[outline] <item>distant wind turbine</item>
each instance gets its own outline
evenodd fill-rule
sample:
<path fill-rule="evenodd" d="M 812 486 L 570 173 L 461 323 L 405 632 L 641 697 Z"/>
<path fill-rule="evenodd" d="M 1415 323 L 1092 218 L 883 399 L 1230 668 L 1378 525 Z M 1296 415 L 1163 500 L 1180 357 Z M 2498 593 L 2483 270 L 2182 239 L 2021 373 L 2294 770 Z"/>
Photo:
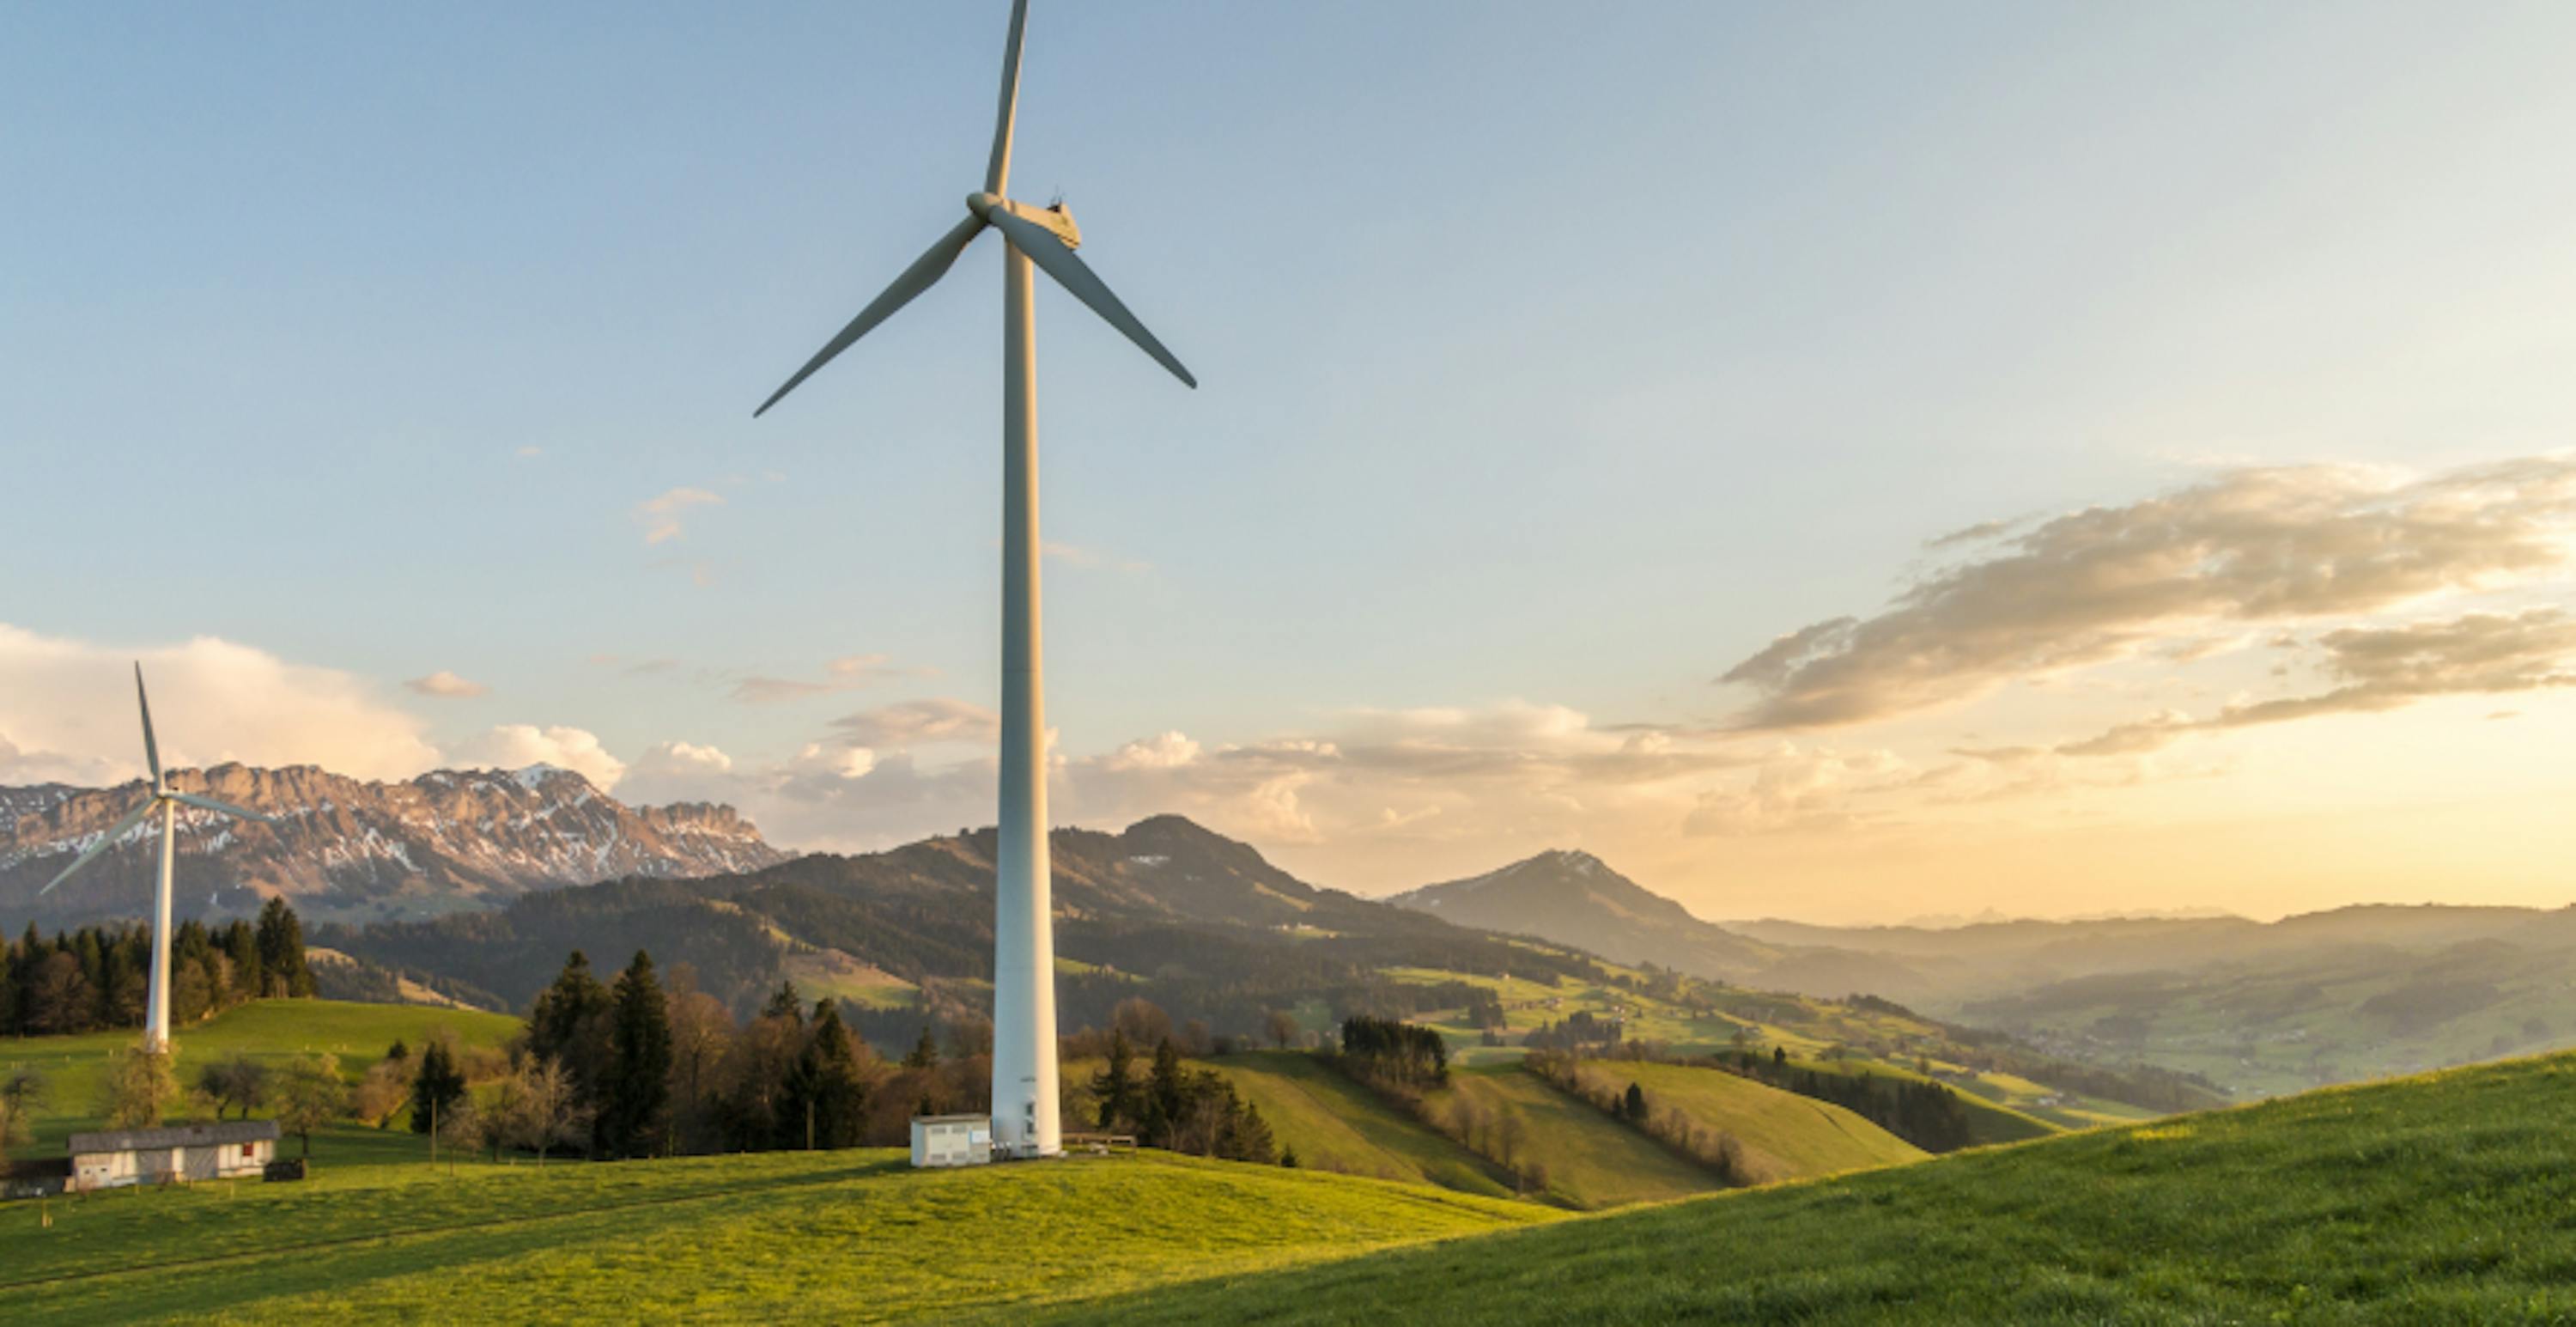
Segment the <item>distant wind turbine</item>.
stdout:
<path fill-rule="evenodd" d="M 1075 254 L 1081 232 L 1062 202 L 1040 209 L 1006 198 L 1028 0 L 1014 0 L 1004 58 L 997 123 L 983 189 L 965 200 L 969 215 L 932 245 L 754 412 L 757 417 L 853 343 L 939 280 L 984 228 L 993 227 L 1005 240 L 1003 664 L 999 786 L 992 1105 L 995 1146 L 1012 1156 L 1050 1155 L 1061 1151 L 1044 734 L 1032 268 L 1039 268 L 1187 385 L 1198 385 L 1188 371 Z"/>
<path fill-rule="evenodd" d="M 142 674 L 138 662 L 135 671 L 142 727 L 151 779 L 148 799 L 117 821 L 38 893 L 47 894 L 111 846 L 157 808 L 161 816 L 161 842 L 155 907 L 145 1046 L 156 1051 L 168 1048 L 169 999 L 175 811 L 180 803 L 259 823 L 274 823 L 274 818 L 203 796 L 172 791 L 167 785 L 158 756 Z"/>

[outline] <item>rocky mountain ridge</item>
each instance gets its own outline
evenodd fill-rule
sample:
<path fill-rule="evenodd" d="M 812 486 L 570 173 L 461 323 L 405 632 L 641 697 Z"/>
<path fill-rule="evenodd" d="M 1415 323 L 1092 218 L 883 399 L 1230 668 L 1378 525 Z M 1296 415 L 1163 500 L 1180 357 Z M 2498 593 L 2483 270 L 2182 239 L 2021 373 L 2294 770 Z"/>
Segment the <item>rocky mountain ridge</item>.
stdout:
<path fill-rule="evenodd" d="M 380 919 L 495 906 L 526 892 L 620 877 L 683 877 L 757 870 L 787 859 L 729 806 L 696 803 L 632 808 L 601 792 L 579 773 L 542 765 L 519 770 L 439 770 L 402 782 L 364 782 L 305 765 L 266 770 L 228 763 L 205 771 L 172 770 L 171 786 L 276 816 L 273 826 L 242 822 L 184 807 L 177 819 L 176 903 L 182 916 L 235 915 L 255 910 L 268 895 L 285 895 L 308 919 Z M 146 795 L 139 781 L 108 789 L 0 788 L 0 914 L 59 922 L 138 915 L 148 908 L 157 860 L 156 828 L 147 822 L 128 832 L 107 854 L 52 894 L 37 897 L 46 882 Z"/>

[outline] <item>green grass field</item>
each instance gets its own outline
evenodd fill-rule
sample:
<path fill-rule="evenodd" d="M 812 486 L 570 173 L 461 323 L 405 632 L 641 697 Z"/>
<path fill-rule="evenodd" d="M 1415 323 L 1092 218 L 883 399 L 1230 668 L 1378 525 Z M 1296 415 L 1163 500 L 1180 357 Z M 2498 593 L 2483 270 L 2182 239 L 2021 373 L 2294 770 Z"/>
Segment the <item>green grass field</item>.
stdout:
<path fill-rule="evenodd" d="M 1298 1052 L 1255 1052 L 1217 1059 L 1209 1064 L 1225 1074 L 1243 1096 L 1259 1108 L 1279 1144 L 1296 1149 L 1301 1165 L 1314 1169 L 1439 1186 L 1469 1193 L 1508 1197 L 1512 1189 L 1495 1168 L 1455 1142 L 1326 1067 L 1313 1056 Z"/>
<path fill-rule="evenodd" d="M 1704 1168 L 1679 1158 L 1649 1138 L 1512 1064 L 1452 1070 L 1448 1086 L 1425 1095 L 1435 1113 L 1447 1111 L 1451 1099 L 1464 1096 L 1492 1112 L 1517 1116 L 1522 1121 L 1522 1157 L 1544 1168 L 1548 1197 L 1576 1208 L 1596 1209 L 1703 1194 L 1721 1187 L 1716 1177 Z"/>
<path fill-rule="evenodd" d="M 261 1000 L 234 1007 L 201 1024 L 173 1029 L 181 1084 L 191 1083 L 199 1066 L 240 1052 L 277 1066 L 310 1052 L 339 1055 L 345 1076 L 353 1082 L 398 1039 L 417 1049 L 441 1029 L 454 1034 L 462 1045 L 500 1045 L 520 1029 L 517 1018 L 480 1011 L 313 1000 Z M 68 1134 L 99 1125 L 98 1094 L 110 1054 L 136 1042 L 134 1028 L 73 1036 L 0 1040 L 0 1071 L 24 1065 L 40 1071 L 46 1079 L 46 1101 L 34 1124 L 35 1144 L 12 1150 L 15 1156 L 59 1156 Z M 181 1115 L 202 1114 L 184 1107 Z"/>
<path fill-rule="evenodd" d="M 1580 1072 L 1617 1090 L 1634 1081 L 1646 1095 L 1650 1110 L 1677 1108 L 1702 1125 L 1726 1131 L 1737 1140 L 1752 1171 L 1763 1182 L 1809 1177 L 1921 1160 L 1928 1154 L 1845 1108 L 1775 1089 L 1721 1070 L 1648 1063 L 1586 1062 Z"/>
<path fill-rule="evenodd" d="M 290 1322 L 361 1321 L 507 1322 L 1019 1320 L 1030 1307 L 1203 1277 L 1288 1268 L 1398 1245 L 1548 1221 L 1559 1215 L 1533 1205 L 1336 1175 L 1190 1160 L 1161 1154 L 933 1172 L 911 1171 L 900 1152 L 856 1151 L 623 1163 L 471 1168 L 453 1181 L 426 1167 L 407 1168 L 408 1183 L 219 1186 L 123 1192 L 47 1204 L 55 1224 L 42 1228 L 38 1203 L 0 1206 L 0 1320 L 21 1326 L 140 1321 Z"/>
<path fill-rule="evenodd" d="M 2570 1322 L 2576 1310 L 2576 1131 L 2564 1123 L 2576 1090 L 2576 1055 L 2511 1062 L 1969 1153 L 1904 1167 L 1575 1220 L 1552 1227 L 1350 1260 L 1285 1276 L 1222 1277 L 1065 1309 L 1053 1321 L 1139 1323 L 1657 1323 L 1681 1320 L 1822 1323 L 2441 1323 Z"/>

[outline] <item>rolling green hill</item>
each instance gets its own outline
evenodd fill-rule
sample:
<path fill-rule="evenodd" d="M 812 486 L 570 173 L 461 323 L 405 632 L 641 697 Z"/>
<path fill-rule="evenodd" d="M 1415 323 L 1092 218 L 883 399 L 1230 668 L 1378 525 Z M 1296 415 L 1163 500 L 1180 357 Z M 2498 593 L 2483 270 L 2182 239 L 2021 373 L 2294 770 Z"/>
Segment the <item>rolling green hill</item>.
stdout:
<path fill-rule="evenodd" d="M 239 1053 L 277 1065 L 308 1053 L 339 1055 L 344 1074 L 353 1082 L 398 1039 L 418 1048 L 439 1030 L 453 1033 L 461 1045 L 500 1045 L 521 1028 L 518 1019 L 486 1012 L 425 1006 L 368 1004 L 305 999 L 256 1001 L 237 1006 L 199 1024 L 173 1030 L 181 1082 L 191 1082 L 197 1066 Z M 133 1044 L 138 1034 L 131 1029 L 77 1035 L 0 1041 L 0 1070 L 30 1066 L 45 1075 L 46 1105 L 35 1121 L 36 1143 L 16 1150 L 18 1155 L 60 1155 L 61 1145 L 71 1132 L 97 1127 L 97 1096 L 110 1054 Z"/>
<path fill-rule="evenodd" d="M 1426 1094 L 1425 1100 L 1435 1113 L 1450 1112 L 1463 1100 L 1498 1120 L 1507 1117 L 1518 1121 L 1520 1133 L 1514 1161 L 1524 1171 L 1536 1168 L 1543 1176 L 1545 1193 L 1552 1199 L 1576 1208 L 1597 1209 L 1708 1193 L 1723 1186 L 1709 1171 L 1679 1158 L 1650 1139 L 1512 1064 L 1452 1070 L 1449 1086 Z"/>
<path fill-rule="evenodd" d="M 1212 1062 L 1262 1114 L 1280 1145 L 1295 1149 L 1302 1167 L 1438 1186 L 1476 1194 L 1509 1196 L 1512 1188 L 1490 1163 L 1323 1065 L 1313 1056 L 1291 1052 L 1257 1052 L 1221 1058 Z"/>
<path fill-rule="evenodd" d="M 459 1179 L 351 1187 L 213 1184 L 50 1203 L 50 1230 L 33 1202 L 0 1206 L 0 1319 L 21 1327 L 105 1322 L 435 1321 L 439 1323 L 954 1320 L 980 1312 L 1013 1321 L 1040 1305 L 1204 1277 L 1296 1267 L 1387 1247 L 1558 1219 L 1544 1207 L 1352 1177 L 1189 1160 L 1163 1154 L 915 1173 L 899 1152 L 851 1152 L 716 1157 L 615 1164 L 469 1168 Z"/>
<path fill-rule="evenodd" d="M 1761 1182 L 1810 1177 L 1921 1160 L 1928 1154 L 1845 1108 L 1776 1089 L 1722 1070 L 1650 1063 L 1585 1063 L 1579 1072 L 1616 1090 L 1631 1082 L 1638 1084 L 1652 1109 L 1677 1108 L 1700 1124 L 1731 1134 L 1742 1148 L 1749 1168 Z"/>
<path fill-rule="evenodd" d="M 2551 1056 L 2275 1100 L 2261 1105 L 2067 1136 L 1821 1182 L 1754 1190 L 1346 1261 L 1285 1276 L 1220 1277 L 1066 1309 L 1054 1321 L 1140 1323 L 1655 1323 L 1678 1320 L 1781 1322 L 2563 1322 L 2576 1314 L 2576 1132 L 2563 1124 L 2576 1084 L 2576 1056 Z"/>

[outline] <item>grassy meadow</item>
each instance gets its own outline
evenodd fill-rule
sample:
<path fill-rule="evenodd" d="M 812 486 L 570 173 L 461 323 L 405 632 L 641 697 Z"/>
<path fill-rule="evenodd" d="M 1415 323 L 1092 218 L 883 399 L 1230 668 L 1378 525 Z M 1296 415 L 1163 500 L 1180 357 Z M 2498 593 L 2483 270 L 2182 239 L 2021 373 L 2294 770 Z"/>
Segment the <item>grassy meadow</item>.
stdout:
<path fill-rule="evenodd" d="M 1254 1052 L 1219 1058 L 1209 1065 L 1226 1075 L 1243 1097 L 1259 1108 L 1281 1146 L 1294 1148 L 1303 1167 L 1429 1185 L 1491 1196 L 1510 1196 L 1509 1178 L 1484 1159 L 1329 1068 L 1310 1055 L 1297 1052 Z"/>
<path fill-rule="evenodd" d="M 1648 1137 L 1512 1064 L 1452 1069 L 1448 1086 L 1424 1094 L 1436 1117 L 1462 1098 L 1497 1117 L 1508 1115 L 1521 1121 L 1519 1164 L 1543 1167 L 1547 1199 L 1573 1208 L 1596 1209 L 1682 1197 L 1714 1191 L 1723 1186 L 1711 1171 L 1676 1156 Z"/>
<path fill-rule="evenodd" d="M 1534 1205 L 1359 1178 L 1180 1158 L 1164 1154 L 916 1173 L 899 1151 L 863 1150 L 600 1164 L 469 1168 L 453 1179 L 421 1165 L 371 1184 L 195 1186 L 45 1203 L 0 1206 L 0 1319 L 21 1327 L 61 1323 L 386 1321 L 495 1322 L 1019 1320 L 1032 1307 L 1206 1277 L 1293 1268 L 1396 1246 L 1545 1222 L 1560 1215 Z"/>
<path fill-rule="evenodd" d="M 1643 1324 L 1685 1320 L 1807 1323 L 2483 1323 L 2576 1321 L 2576 1132 L 2564 1122 L 2576 1089 L 2576 1055 L 2516 1061 L 1953 1155 L 1916 1165 L 1583 1218 L 1550 1227 L 1348 1260 L 1287 1275 L 1227 1276 L 1069 1307 L 1042 1320 L 1077 1323 L 1450 1323 Z"/>
<path fill-rule="evenodd" d="M 173 1029 L 180 1082 L 190 1085 L 201 1065 L 243 1053 L 278 1068 L 301 1055 L 327 1053 L 339 1056 L 344 1076 L 352 1083 L 398 1039 L 417 1049 L 440 1031 L 454 1035 L 461 1045 L 500 1045 L 521 1028 L 517 1018 L 482 1011 L 303 999 L 253 1001 L 219 1013 L 207 1021 Z M 35 1144 L 12 1150 L 15 1156 L 59 1156 L 70 1133 L 100 1127 L 99 1093 L 110 1055 L 135 1043 L 138 1030 L 125 1029 L 71 1036 L 0 1039 L 0 1072 L 23 1066 L 39 1070 L 46 1082 L 45 1104 L 34 1121 Z M 375 1131 L 344 1129 L 343 1135 Z"/>
<path fill-rule="evenodd" d="M 1721 1070 L 1650 1063 L 1586 1062 L 1579 1071 L 1587 1081 L 1604 1084 L 1617 1091 L 1633 1081 L 1645 1095 L 1651 1110 L 1677 1109 L 1707 1127 L 1724 1130 L 1735 1138 L 1753 1175 L 1765 1183 L 1923 1160 L 1927 1153 L 1844 1107 L 1782 1091 Z"/>

